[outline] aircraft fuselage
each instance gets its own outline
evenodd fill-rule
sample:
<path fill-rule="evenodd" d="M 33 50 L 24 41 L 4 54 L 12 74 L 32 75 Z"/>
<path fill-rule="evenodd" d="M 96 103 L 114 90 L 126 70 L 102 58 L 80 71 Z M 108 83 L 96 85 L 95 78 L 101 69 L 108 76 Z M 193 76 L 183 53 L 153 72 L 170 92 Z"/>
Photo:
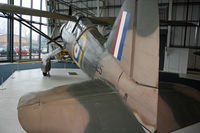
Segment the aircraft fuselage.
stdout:
<path fill-rule="evenodd" d="M 114 85 L 119 92 L 124 101 L 135 115 L 140 122 L 141 123 L 149 128 L 149 130 L 154 131 L 156 128 L 156 120 L 157 110 L 155 105 L 157 105 L 157 92 L 153 91 L 146 86 L 142 86 L 136 82 L 133 81 L 123 70 L 120 66 L 118 60 L 112 55 L 108 51 L 104 46 L 105 44 L 105 40 L 103 37 L 88 19 L 84 18 L 77 24 L 74 22 L 70 22 L 61 27 L 61 35 L 64 42 L 69 53 L 77 65 L 86 73 L 93 78 L 100 78 L 109 82 Z M 154 95 L 154 97 L 147 97 L 150 95 Z M 141 91 L 141 87 L 145 90 L 146 91 Z M 139 97 L 145 97 L 143 100 Z M 150 103 L 147 106 L 146 103 Z M 139 109 L 138 106 L 142 106 Z M 141 100 L 134 100 L 139 99 Z"/>

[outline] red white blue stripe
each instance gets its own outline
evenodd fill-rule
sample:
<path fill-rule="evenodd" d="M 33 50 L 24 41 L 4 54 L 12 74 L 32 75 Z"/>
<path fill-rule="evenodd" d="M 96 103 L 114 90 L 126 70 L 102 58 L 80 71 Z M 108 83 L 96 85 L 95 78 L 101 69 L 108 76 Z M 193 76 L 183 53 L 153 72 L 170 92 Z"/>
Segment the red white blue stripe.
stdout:
<path fill-rule="evenodd" d="M 116 31 L 112 47 L 112 51 L 111 52 L 114 56 L 116 58 L 119 60 L 121 60 L 121 58 L 123 50 L 125 40 L 126 36 L 126 35 L 128 28 L 130 17 L 130 13 L 129 13 L 125 11 L 121 11 L 120 14 L 118 22 Z"/>

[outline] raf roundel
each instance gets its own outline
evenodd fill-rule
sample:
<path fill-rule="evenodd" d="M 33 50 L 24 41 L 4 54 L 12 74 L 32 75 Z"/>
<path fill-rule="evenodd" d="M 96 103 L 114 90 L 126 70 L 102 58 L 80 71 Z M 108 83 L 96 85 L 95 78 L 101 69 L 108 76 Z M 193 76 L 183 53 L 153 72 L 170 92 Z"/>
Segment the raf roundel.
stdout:
<path fill-rule="evenodd" d="M 77 42 L 74 47 L 74 58 L 76 58 L 77 60 L 80 50 L 80 48 Z"/>
<path fill-rule="evenodd" d="M 82 55 L 83 55 L 86 43 L 86 34 L 83 34 L 80 38 L 80 39 L 75 42 L 74 43 L 72 47 L 72 52 L 73 50 L 72 55 L 72 56 L 75 60 L 77 65 L 80 66 L 81 61 L 82 59 Z"/>

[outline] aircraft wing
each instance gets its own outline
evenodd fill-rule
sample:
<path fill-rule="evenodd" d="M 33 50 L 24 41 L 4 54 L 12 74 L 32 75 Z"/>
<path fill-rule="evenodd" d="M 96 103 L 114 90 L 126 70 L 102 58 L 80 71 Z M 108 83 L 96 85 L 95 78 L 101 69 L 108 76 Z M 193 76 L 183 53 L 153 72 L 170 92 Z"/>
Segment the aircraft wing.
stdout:
<path fill-rule="evenodd" d="M 23 7 L 16 6 L 12 5 L 4 4 L 0 3 L 0 12 L 7 13 L 20 14 L 34 16 L 43 17 L 55 19 L 60 19 L 70 21 L 76 21 L 76 18 L 72 16 L 64 15 L 56 13 L 52 13 L 47 11 L 43 11 L 35 9 L 34 9 Z"/>
<path fill-rule="evenodd" d="M 143 133 L 144 130 L 135 117 L 124 103 L 116 90 L 111 84 L 105 81 L 99 80 L 92 80 L 76 84 L 58 87 L 48 91 L 30 94 L 21 98 L 18 107 L 19 120 L 22 126 L 27 132 L 35 131 L 34 129 L 39 129 L 44 133 L 49 131 L 54 132 L 65 132 L 88 133 L 138 133 Z M 34 118 L 30 117 L 29 112 L 35 111 L 36 113 L 34 116 Z M 35 124 L 25 123 L 24 121 L 25 119 L 26 123 L 28 118 L 32 122 Z M 40 128 L 44 127 L 45 131 Z M 24 125 L 29 125 L 28 128 Z M 64 116 L 61 118 L 58 116 Z M 33 125 L 32 128 L 30 125 Z M 65 126 L 62 125 L 65 124 Z"/>
<path fill-rule="evenodd" d="M 21 14 L 26 15 L 34 16 L 43 17 L 54 19 L 58 19 L 70 21 L 77 21 L 77 19 L 73 16 L 60 14 L 58 13 L 54 13 L 46 11 L 45 11 L 34 9 L 23 7 L 13 5 L 5 4 L 0 3 L 0 12 L 5 13 Z M 113 25 L 115 20 L 115 17 L 89 17 L 89 18 L 94 24 L 105 25 Z"/>
<path fill-rule="evenodd" d="M 90 19 L 92 23 L 102 25 L 113 25 L 115 21 L 116 17 L 90 17 L 92 18 L 88 18 Z"/>

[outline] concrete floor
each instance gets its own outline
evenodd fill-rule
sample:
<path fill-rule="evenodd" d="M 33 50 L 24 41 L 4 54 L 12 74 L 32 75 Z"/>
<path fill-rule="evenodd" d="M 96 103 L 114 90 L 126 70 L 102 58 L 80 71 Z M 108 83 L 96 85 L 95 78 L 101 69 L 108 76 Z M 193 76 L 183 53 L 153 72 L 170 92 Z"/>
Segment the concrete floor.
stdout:
<path fill-rule="evenodd" d="M 89 80 L 90 78 L 84 73 L 79 69 L 52 69 L 50 75 L 52 76 L 48 77 L 43 77 L 43 76 L 40 69 L 31 69 L 33 70 L 29 70 L 17 71 L 6 80 L 0 87 L 0 133 L 25 133 L 25 132 L 20 125 L 18 121 L 17 114 L 17 106 L 19 98 L 23 95 L 30 92 L 39 91 L 50 89 L 58 86 L 79 82 Z M 67 72 L 75 72 L 79 75 L 71 75 Z"/>

